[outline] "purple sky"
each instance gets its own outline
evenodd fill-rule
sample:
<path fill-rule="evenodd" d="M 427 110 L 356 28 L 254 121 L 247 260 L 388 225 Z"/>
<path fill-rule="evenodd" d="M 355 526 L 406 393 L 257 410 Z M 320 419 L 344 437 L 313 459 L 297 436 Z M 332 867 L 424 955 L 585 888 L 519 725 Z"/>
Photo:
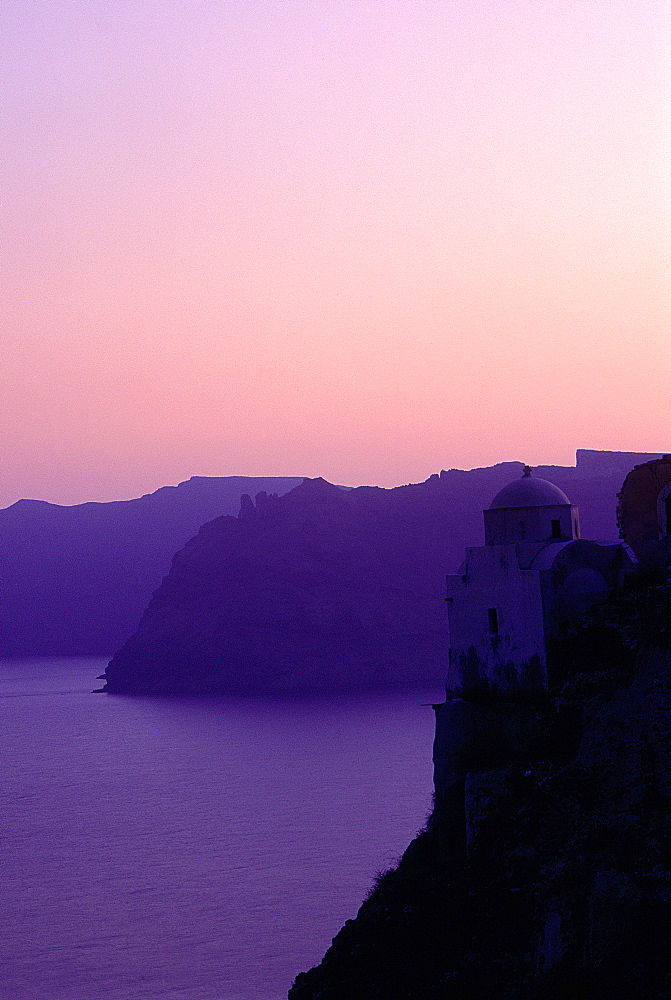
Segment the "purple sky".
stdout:
<path fill-rule="evenodd" d="M 250 0 L 5 2 L 3 17 L 5 295 L 2 324 L 0 506 L 26 495 L 64 502 L 133 496 L 192 475 L 322 475 L 335 482 L 389 485 L 426 478 L 433 470 L 513 459 L 571 464 L 575 447 L 660 451 L 670 450 L 670 286 L 671 17 L 667 0 L 510 0 L 374 0 Z"/>

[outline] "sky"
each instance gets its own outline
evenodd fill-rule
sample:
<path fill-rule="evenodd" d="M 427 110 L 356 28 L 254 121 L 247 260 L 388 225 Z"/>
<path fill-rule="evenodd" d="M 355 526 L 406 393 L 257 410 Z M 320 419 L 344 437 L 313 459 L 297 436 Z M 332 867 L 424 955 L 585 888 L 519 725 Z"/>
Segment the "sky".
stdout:
<path fill-rule="evenodd" d="M 671 448 L 671 296 L 669 273 L 671 238 L 671 17 L 666 0 L 97 0 L 4 0 L 2 20 L 4 290 L 0 336 L 0 507 L 26 496 L 62 503 L 129 498 L 195 475 L 321 475 L 333 482 L 390 486 L 423 479 L 442 468 L 470 468 L 505 460 L 572 465 L 576 448 L 668 452 Z"/>

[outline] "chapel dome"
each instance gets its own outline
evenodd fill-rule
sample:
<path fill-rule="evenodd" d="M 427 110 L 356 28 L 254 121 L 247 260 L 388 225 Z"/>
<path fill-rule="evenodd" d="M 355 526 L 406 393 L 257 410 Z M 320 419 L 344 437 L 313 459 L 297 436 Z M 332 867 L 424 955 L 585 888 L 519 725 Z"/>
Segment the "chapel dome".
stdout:
<path fill-rule="evenodd" d="M 570 501 L 561 489 L 548 481 L 531 476 L 530 467 L 526 466 L 522 477 L 509 484 L 497 493 L 490 505 L 489 509 L 542 507 L 544 506 L 570 505 Z"/>

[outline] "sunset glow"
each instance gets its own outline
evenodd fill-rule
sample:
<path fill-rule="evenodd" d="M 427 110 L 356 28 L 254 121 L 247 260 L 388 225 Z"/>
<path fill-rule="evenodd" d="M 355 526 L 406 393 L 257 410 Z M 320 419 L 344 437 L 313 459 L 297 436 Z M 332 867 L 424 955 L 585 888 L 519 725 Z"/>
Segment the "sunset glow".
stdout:
<path fill-rule="evenodd" d="M 441 468 L 478 466 L 509 459 L 572 464 L 576 447 L 667 452 L 671 447 L 669 376 L 671 371 L 670 300 L 671 24 L 667 2 L 619 0 L 451 0 L 223 0 L 119 0 L 9 1 L 4 12 L 5 167 L 3 208 L 6 242 L 0 409 L 3 460 L 0 506 L 27 495 L 64 503 L 129 497 L 196 475 L 320 475 L 336 483 L 393 485 L 423 479 Z"/>

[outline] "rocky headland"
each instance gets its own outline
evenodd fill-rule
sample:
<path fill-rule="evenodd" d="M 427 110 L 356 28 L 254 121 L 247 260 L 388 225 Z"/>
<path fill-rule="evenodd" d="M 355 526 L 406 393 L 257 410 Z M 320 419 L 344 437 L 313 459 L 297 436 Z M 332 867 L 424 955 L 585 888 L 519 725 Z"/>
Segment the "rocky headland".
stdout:
<path fill-rule="evenodd" d="M 218 693 L 246 690 L 281 691 L 403 683 L 443 676 L 446 651 L 446 632 L 442 583 L 449 518 L 439 502 L 440 482 L 436 482 L 389 491 L 369 487 L 346 491 L 320 480 L 308 480 L 282 498 L 260 493 L 255 502 L 244 496 L 238 518 L 222 517 L 208 524 L 174 558 L 170 572 L 153 598 L 136 633 L 112 659 L 105 674 L 107 692 L 158 693 Z"/>

